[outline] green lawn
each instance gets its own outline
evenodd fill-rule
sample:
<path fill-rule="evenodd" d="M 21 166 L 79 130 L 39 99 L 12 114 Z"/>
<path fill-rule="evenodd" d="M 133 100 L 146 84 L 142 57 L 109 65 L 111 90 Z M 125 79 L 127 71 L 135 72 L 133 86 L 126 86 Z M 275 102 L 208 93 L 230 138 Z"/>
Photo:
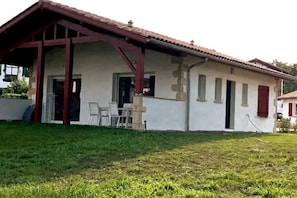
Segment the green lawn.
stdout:
<path fill-rule="evenodd" d="M 19 122 L 0 122 L 0 197 L 188 197 L 297 197 L 297 135 L 291 134 L 215 133 L 147 132 L 135 132 L 122 129 L 115 129 L 80 126 L 70 126 L 24 123 Z"/>

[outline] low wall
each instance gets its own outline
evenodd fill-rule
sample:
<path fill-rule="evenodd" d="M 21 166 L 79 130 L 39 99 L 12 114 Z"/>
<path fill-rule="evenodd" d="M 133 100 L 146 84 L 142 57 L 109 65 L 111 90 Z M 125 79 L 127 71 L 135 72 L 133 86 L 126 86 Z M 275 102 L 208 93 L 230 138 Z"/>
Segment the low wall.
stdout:
<path fill-rule="evenodd" d="M 142 118 L 143 121 L 146 121 L 146 124 L 147 130 L 170 130 L 185 131 L 185 108 L 186 106 L 184 101 L 180 101 L 164 99 L 147 97 L 143 97 L 143 106 L 146 107 L 146 112 L 143 113 Z"/>
<path fill-rule="evenodd" d="M 26 109 L 32 104 L 32 100 L 24 99 L 14 99 L 0 98 L 0 120 L 22 120 L 22 117 Z"/>

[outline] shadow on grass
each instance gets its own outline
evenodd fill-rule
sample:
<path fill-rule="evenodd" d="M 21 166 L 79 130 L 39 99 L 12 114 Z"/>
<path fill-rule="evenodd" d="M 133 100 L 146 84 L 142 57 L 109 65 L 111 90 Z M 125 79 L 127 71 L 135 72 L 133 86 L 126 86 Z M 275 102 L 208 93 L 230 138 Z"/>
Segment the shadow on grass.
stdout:
<path fill-rule="evenodd" d="M 173 132 L 138 132 L 122 129 L 102 128 L 86 126 L 68 126 L 48 124 L 38 124 L 18 122 L 0 122 L 0 137 L 1 141 L 0 148 L 0 185 L 19 184 L 29 182 L 39 182 L 48 181 L 61 176 L 78 173 L 89 168 L 96 169 L 111 166 L 114 162 L 138 157 L 142 155 L 174 149 L 193 144 L 231 139 L 247 138 L 253 136 L 259 137 L 266 134 L 244 133 L 221 133 L 201 132 L 197 133 Z"/>

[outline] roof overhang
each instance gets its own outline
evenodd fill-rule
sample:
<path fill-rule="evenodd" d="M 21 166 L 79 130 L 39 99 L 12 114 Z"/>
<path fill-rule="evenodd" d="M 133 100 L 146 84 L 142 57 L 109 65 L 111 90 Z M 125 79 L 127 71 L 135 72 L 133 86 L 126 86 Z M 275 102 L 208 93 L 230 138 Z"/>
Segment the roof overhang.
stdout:
<path fill-rule="evenodd" d="M 297 78 L 287 73 L 271 68 L 243 61 L 205 48 L 184 42 L 162 35 L 115 21 L 64 5 L 47 0 L 41 0 L 24 11 L 0 27 L 0 63 L 16 63 L 29 64 L 35 58 L 36 54 L 33 50 L 26 48 L 22 49 L 18 49 L 18 46 L 30 39 L 30 36 L 57 21 L 62 19 L 73 23 L 78 24 L 91 31 L 121 39 L 126 42 L 135 46 L 140 47 L 157 50 L 162 50 L 168 53 L 175 54 L 182 54 L 184 53 L 208 59 L 214 61 L 234 66 L 240 68 L 291 81 L 297 81 Z"/>
<path fill-rule="evenodd" d="M 160 40 L 153 38 L 151 38 L 147 40 L 149 44 L 160 46 L 164 48 L 172 49 L 196 56 L 200 57 L 207 58 L 214 61 L 234 66 L 240 68 L 245 69 L 256 72 L 268 75 L 287 80 L 292 81 L 297 81 L 297 77 L 290 75 L 290 74 L 267 68 L 259 67 L 259 66 L 255 64 L 239 62 L 232 59 L 227 59 L 229 58 L 222 57 L 192 49 L 182 46 L 177 45 L 172 43 Z"/>

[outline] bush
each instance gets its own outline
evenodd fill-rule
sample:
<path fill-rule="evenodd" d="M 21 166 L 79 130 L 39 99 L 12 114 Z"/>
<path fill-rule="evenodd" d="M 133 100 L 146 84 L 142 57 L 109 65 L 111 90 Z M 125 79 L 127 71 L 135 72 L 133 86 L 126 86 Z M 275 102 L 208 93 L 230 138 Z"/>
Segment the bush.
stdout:
<path fill-rule="evenodd" d="M 28 97 L 27 93 L 18 94 L 12 93 L 5 93 L 1 95 L 1 98 L 12 98 L 23 99 L 27 99 Z"/>
<path fill-rule="evenodd" d="M 294 124 L 292 126 L 293 132 L 296 133 L 297 131 L 297 119 Z"/>
<path fill-rule="evenodd" d="M 18 79 L 12 82 L 8 85 L 6 89 L 3 90 L 3 95 L 2 93 L 1 97 L 6 98 L 21 98 L 25 99 L 28 98 L 28 90 L 29 88 L 27 82 L 25 81 L 25 77 L 20 78 L 22 79 Z"/>
<path fill-rule="evenodd" d="M 291 123 L 290 120 L 291 122 L 290 118 L 282 118 L 281 120 L 280 118 L 279 124 L 279 128 L 280 132 L 286 133 L 289 132 L 289 131 L 291 127 Z"/>

